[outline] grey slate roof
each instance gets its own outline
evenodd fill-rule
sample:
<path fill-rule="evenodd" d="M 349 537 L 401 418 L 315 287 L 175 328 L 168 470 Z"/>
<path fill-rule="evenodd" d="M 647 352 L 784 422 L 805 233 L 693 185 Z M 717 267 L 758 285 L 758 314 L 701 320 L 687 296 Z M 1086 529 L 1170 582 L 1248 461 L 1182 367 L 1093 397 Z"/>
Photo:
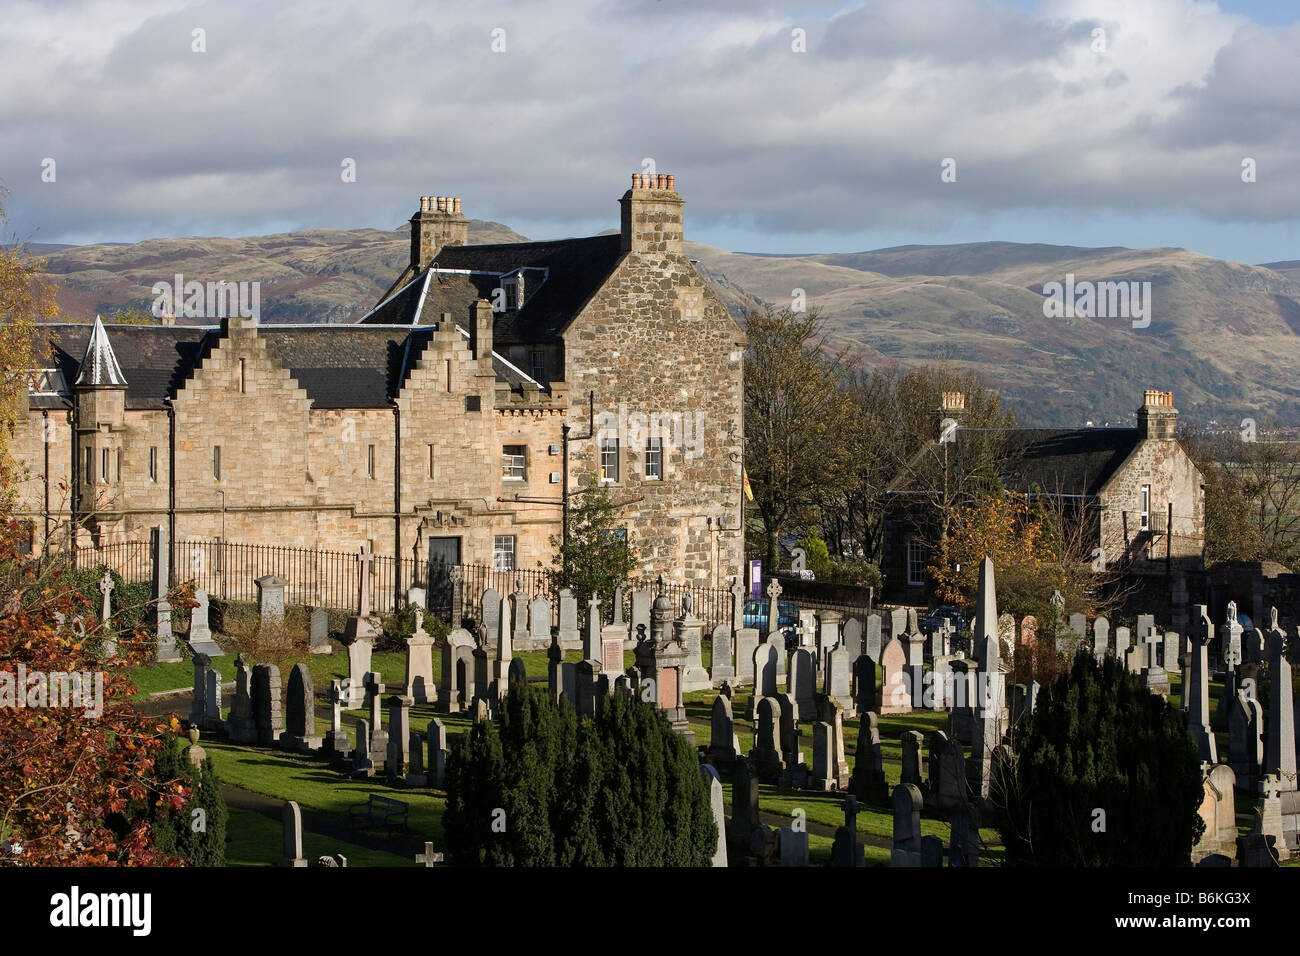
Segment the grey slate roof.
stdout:
<path fill-rule="evenodd" d="M 444 311 L 462 326 L 468 321 L 470 307 L 477 298 L 492 299 L 494 289 L 500 285 L 500 277 L 527 267 L 523 308 L 495 315 L 494 343 L 509 345 L 558 341 L 561 332 L 605 282 L 621 258 L 621 236 L 613 235 L 539 242 L 444 247 L 435 258 L 439 271 L 427 269 L 360 321 L 365 324 L 436 324 Z M 441 269 L 471 271 L 443 273 Z M 423 292 L 423 305 L 416 314 Z"/>
<path fill-rule="evenodd" d="M 434 330 L 426 327 L 404 328 L 352 325 L 262 326 L 257 334 L 266 341 L 268 353 L 289 370 L 318 408 L 388 408 Z M 172 398 L 219 340 L 219 329 L 207 327 L 143 325 L 105 325 L 105 329 L 127 383 L 125 402 L 128 409 L 165 409 L 164 398 Z M 94 326 L 62 323 L 38 327 L 41 333 L 55 338 L 53 363 L 70 383 L 76 380 Z M 517 388 L 527 379 L 494 355 L 497 380 Z M 31 408 L 67 407 L 68 401 L 50 396 L 33 396 L 29 403 Z"/>
<path fill-rule="evenodd" d="M 1141 441 L 1138 428 L 1086 428 L 1071 430 L 1031 429 L 1006 429 L 1008 470 L 1007 485 L 1020 492 L 1036 490 L 1049 494 L 1096 496 Z"/>

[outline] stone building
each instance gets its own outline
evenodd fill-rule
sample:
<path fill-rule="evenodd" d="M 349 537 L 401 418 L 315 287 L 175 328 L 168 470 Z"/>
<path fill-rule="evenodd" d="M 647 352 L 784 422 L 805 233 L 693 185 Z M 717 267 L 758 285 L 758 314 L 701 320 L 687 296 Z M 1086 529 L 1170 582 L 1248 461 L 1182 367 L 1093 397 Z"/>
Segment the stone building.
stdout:
<path fill-rule="evenodd" d="M 1095 560 L 1137 576 L 1196 573 L 1204 570 L 1205 508 L 1203 477 L 1175 436 L 1178 415 L 1169 392 L 1146 389 L 1134 428 L 1041 429 L 1037 428 L 969 429 L 962 427 L 964 400 L 960 393 L 946 393 L 935 415 L 936 437 L 918 456 L 914 466 L 891 486 L 881 563 L 885 600 L 925 604 L 932 593 L 926 571 L 937 537 L 936 511 L 945 500 L 954 500 L 960 479 L 954 476 L 969 472 L 982 456 L 991 462 L 1004 486 L 1023 494 L 1057 499 L 1063 513 L 1080 521 Z"/>
<path fill-rule="evenodd" d="M 23 497 L 34 545 L 71 518 L 84 545 L 143 539 L 154 524 L 168 527 L 173 540 L 219 540 L 349 551 L 368 541 L 375 553 L 517 569 L 548 565 L 561 530 L 562 491 L 578 493 L 593 478 L 606 485 L 649 574 L 662 572 L 672 580 L 722 585 L 741 570 L 743 331 L 683 251 L 683 205 L 672 176 L 638 174 L 622 199 L 621 230 L 616 234 L 548 242 L 469 246 L 459 198 L 425 197 L 411 221 L 411 261 L 373 310 L 354 325 L 273 325 L 231 316 L 212 326 L 57 325 L 41 327 L 52 334 L 52 360 L 34 375 L 29 412 L 14 442 L 29 471 Z"/>

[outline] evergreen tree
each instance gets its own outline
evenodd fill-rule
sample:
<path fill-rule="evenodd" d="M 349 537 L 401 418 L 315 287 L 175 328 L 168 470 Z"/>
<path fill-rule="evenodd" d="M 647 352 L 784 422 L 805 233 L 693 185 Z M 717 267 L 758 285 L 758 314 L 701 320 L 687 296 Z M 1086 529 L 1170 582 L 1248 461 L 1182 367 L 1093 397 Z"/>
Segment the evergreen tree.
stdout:
<path fill-rule="evenodd" d="M 194 771 L 176 736 L 169 734 L 155 764 L 155 779 L 161 786 L 178 781 L 189 796 L 158 801 L 151 809 L 155 848 L 162 852 L 182 857 L 189 866 L 224 866 L 228 810 L 220 789 L 220 782 L 210 757 L 205 758 L 198 772 Z"/>
<path fill-rule="evenodd" d="M 995 784 L 995 801 L 1009 865 L 1092 866 L 1184 866 L 1205 825 L 1197 813 L 1203 793 L 1198 751 L 1181 712 L 1110 657 L 1099 665 L 1087 650 L 1077 654 L 1070 672 L 1040 693 L 1036 710 L 1022 728 L 1015 760 Z"/>
<path fill-rule="evenodd" d="M 512 688 L 505 704 L 500 729 L 488 722 L 477 725 L 454 746 L 448 762 L 447 805 L 443 820 L 448 850 L 460 865 L 597 866 L 702 866 L 710 864 L 718 835 L 694 752 L 652 705 L 628 694 L 610 694 L 593 719 L 579 720 L 567 701 L 556 705 L 547 695 L 524 686 Z"/>

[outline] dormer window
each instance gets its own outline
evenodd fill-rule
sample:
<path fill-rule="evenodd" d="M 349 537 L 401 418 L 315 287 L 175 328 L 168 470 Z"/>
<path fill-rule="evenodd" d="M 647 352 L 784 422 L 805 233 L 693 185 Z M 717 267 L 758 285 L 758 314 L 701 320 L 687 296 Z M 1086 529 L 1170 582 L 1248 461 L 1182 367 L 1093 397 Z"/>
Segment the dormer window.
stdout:
<path fill-rule="evenodd" d="M 502 287 L 504 294 L 504 303 L 506 311 L 516 311 L 521 308 L 524 301 L 525 291 L 525 285 L 522 271 L 502 278 Z"/>
<path fill-rule="evenodd" d="M 33 369 L 28 372 L 28 386 L 30 394 L 34 396 L 62 396 L 67 394 L 67 388 L 64 376 L 60 369 L 52 368 Z"/>

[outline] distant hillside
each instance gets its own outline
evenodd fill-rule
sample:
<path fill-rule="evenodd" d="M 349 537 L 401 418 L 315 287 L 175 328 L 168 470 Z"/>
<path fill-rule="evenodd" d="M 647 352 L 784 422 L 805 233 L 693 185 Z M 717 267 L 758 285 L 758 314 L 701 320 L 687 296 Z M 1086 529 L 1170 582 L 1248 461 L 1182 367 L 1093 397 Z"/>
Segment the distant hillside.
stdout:
<path fill-rule="evenodd" d="M 978 371 L 1017 404 L 1021 423 L 1038 425 L 1129 424 L 1144 388 L 1170 389 L 1185 420 L 1237 424 L 1242 417 L 1273 418 L 1286 426 L 1300 423 L 1300 260 L 1257 266 L 1231 263 L 1179 249 L 1088 248 L 995 242 L 942 246 L 907 246 L 848 254 L 788 255 L 733 253 L 688 241 L 687 251 L 733 313 L 790 304 L 793 289 L 804 289 L 810 306 L 823 310 L 833 342 L 854 347 L 869 366 L 947 360 Z M 310 230 L 264 237 L 159 239 L 134 244 L 44 248 L 48 271 L 60 284 L 59 303 L 70 318 L 86 320 L 125 306 L 150 307 L 152 283 L 181 274 L 188 280 L 260 281 L 264 322 L 349 322 L 366 313 L 404 267 L 410 250 L 407 226 L 394 230 Z M 1045 318 L 1042 289 L 1046 282 L 1063 282 L 1068 272 L 1078 280 L 1151 282 L 1151 326 L 1135 330 L 1127 319 Z M 528 241 L 499 223 L 470 221 L 471 243 Z"/>
<path fill-rule="evenodd" d="M 822 309 L 834 342 L 858 348 L 866 364 L 913 363 L 945 359 L 983 373 L 992 384 L 1016 400 L 1023 424 L 1131 423 L 1144 387 L 1171 390 L 1183 418 L 1201 423 L 1214 419 L 1235 425 L 1244 417 L 1275 416 L 1288 424 L 1300 424 L 1300 262 L 1274 263 L 1274 268 L 1227 262 L 1180 249 L 1085 248 L 992 242 L 950 246 L 907 246 L 862 253 L 795 256 L 737 254 L 690 242 L 689 253 L 716 274 L 775 307 L 789 305 L 793 288 L 805 289 L 809 306 Z M 1151 326 L 1136 330 L 1124 319 L 1046 318 L 1043 313 L 1043 284 L 1064 281 L 1068 272 L 1078 280 L 1151 282 Z"/>

